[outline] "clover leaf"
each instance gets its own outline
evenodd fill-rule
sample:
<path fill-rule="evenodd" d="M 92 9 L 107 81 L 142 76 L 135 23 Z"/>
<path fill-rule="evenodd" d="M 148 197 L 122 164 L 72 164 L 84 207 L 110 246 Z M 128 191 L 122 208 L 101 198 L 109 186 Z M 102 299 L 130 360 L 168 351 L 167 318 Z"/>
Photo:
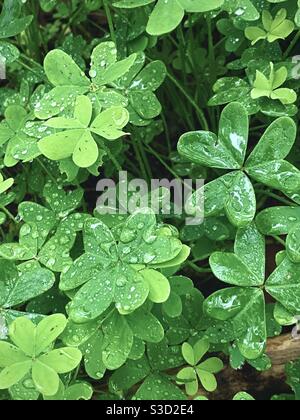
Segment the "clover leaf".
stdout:
<path fill-rule="evenodd" d="M 93 388 L 89 383 L 81 381 L 77 381 L 69 386 L 65 386 L 61 380 L 58 391 L 55 395 L 49 396 L 43 395 L 44 400 L 49 401 L 73 401 L 84 400 L 86 401 L 91 399 L 93 395 Z"/>
<path fill-rule="evenodd" d="M 12 37 L 22 32 L 29 26 L 33 19 L 33 15 L 23 16 L 21 18 L 22 10 L 23 5 L 21 1 L 17 0 L 13 2 L 9 0 L 4 0 L 0 17 L 0 28 L 1 26 L 0 34 L 0 38 L 7 38 Z"/>
<path fill-rule="evenodd" d="M 13 262 L 1 259 L 0 262 L 2 276 L 0 282 L 0 338 L 2 339 L 6 338 L 7 332 L 7 325 L 9 325 L 14 318 L 27 315 L 24 313 L 18 313 L 11 308 L 13 308 L 25 303 L 49 290 L 54 285 L 55 279 L 54 274 L 47 270 L 35 265 L 29 268 L 25 266 L 16 266 Z"/>
<path fill-rule="evenodd" d="M 300 207 L 290 207 L 282 206 L 280 207 L 273 207 L 265 210 L 258 214 L 257 219 L 257 226 L 264 235 L 281 235 L 279 236 L 287 235 L 286 244 L 286 252 L 291 261 L 296 264 L 300 263 L 299 246 L 299 229 Z"/>
<path fill-rule="evenodd" d="M 29 202 L 22 202 L 19 207 L 19 215 L 25 223 L 21 226 L 18 243 L 4 243 L 0 245 L 0 256 L 10 261 L 26 261 L 30 263 L 34 263 L 34 266 L 41 264 L 53 271 L 57 272 L 61 272 L 65 267 L 70 265 L 72 261 L 69 254 L 75 242 L 77 232 L 82 230 L 84 221 L 89 217 L 81 213 L 70 214 L 80 203 L 84 192 L 80 189 L 66 193 L 59 187 L 53 185 L 52 181 L 49 181 L 44 188 L 44 192 L 46 199 L 53 210 L 50 210 L 38 204 Z M 55 233 L 53 235 L 53 229 L 55 229 Z"/>
<path fill-rule="evenodd" d="M 40 155 L 37 145 L 37 139 L 33 137 L 28 136 L 25 131 L 26 125 L 31 117 L 23 107 L 18 105 L 11 105 L 6 108 L 5 113 L 5 120 L 0 125 L 0 145 L 2 146 L 6 144 L 6 149 L 4 161 L 4 165 L 7 167 L 13 167 L 20 161 L 27 162 Z"/>
<path fill-rule="evenodd" d="M 61 290 L 66 291 L 73 290 L 82 286 L 73 299 L 70 308 L 70 317 L 76 322 L 87 322 L 98 317 L 114 303 L 121 315 L 131 313 L 143 305 L 147 298 L 156 303 L 166 301 L 171 293 L 168 279 L 156 270 L 164 266 L 176 266 L 184 261 L 188 256 L 186 249 L 169 228 L 158 227 L 154 213 L 149 209 L 144 209 L 133 214 L 125 223 L 119 237 L 115 237 L 113 233 L 104 223 L 97 219 L 88 220 L 84 227 L 84 242 L 85 254 L 78 258 L 67 272 L 62 273 L 60 284 Z M 179 256 L 183 252 L 183 259 Z"/>
<path fill-rule="evenodd" d="M 283 88 L 279 88 L 284 84 L 287 79 L 288 73 L 286 68 L 282 67 L 275 71 L 273 63 L 271 63 L 271 69 L 269 79 L 262 73 L 257 70 L 256 75 L 256 80 L 254 81 L 253 88 L 251 92 L 251 97 L 255 99 L 263 97 L 267 97 L 274 100 L 278 100 L 284 105 L 293 104 L 297 99 L 297 95 L 295 91 L 291 89 Z"/>
<path fill-rule="evenodd" d="M 299 294 L 295 288 L 297 272 L 293 272 L 293 264 L 285 260 L 271 275 L 265 283 L 265 239 L 259 232 L 255 224 L 251 224 L 246 228 L 239 229 L 236 237 L 234 253 L 216 252 L 210 256 L 210 265 L 213 272 L 218 279 L 235 287 L 225 289 L 215 293 L 206 300 L 205 305 L 206 312 L 212 317 L 221 321 L 231 321 L 236 337 L 236 342 L 241 353 L 244 357 L 251 360 L 256 359 L 262 354 L 265 348 L 267 335 L 264 290 L 289 310 L 299 310 Z"/>
<path fill-rule="evenodd" d="M 245 226 L 253 220 L 256 212 L 256 201 L 254 189 L 249 177 L 272 188 L 278 189 L 286 194 L 298 191 L 300 184 L 300 171 L 285 160 L 294 144 L 296 135 L 296 127 L 293 121 L 287 117 L 282 117 L 273 122 L 268 128 L 248 158 L 245 160 L 248 141 L 248 117 L 245 109 L 240 103 L 231 103 L 222 111 L 218 138 L 214 133 L 202 131 L 186 133 L 179 139 L 178 150 L 181 155 L 195 163 L 213 168 L 218 168 L 233 171 L 209 183 L 194 194 L 191 199 L 191 208 L 198 206 L 203 193 L 205 198 L 205 216 L 220 214 L 224 209 L 231 223 L 238 227 Z"/>
<path fill-rule="evenodd" d="M 81 168 L 87 168 L 93 165 L 97 161 L 99 154 L 98 145 L 92 134 L 95 134 L 109 140 L 115 140 L 126 134 L 120 130 L 127 124 L 129 119 L 128 112 L 123 107 L 116 107 L 110 108 L 101 113 L 92 121 L 92 103 L 88 97 L 84 96 L 78 96 L 76 101 L 73 119 L 59 117 L 51 119 L 44 124 L 49 127 L 64 130 L 43 138 L 38 144 L 40 151 L 48 158 L 52 160 L 63 160 L 72 157 L 74 164 Z"/>
<path fill-rule="evenodd" d="M 7 190 L 11 188 L 11 187 L 14 183 L 14 179 L 12 178 L 11 178 L 4 180 L 3 176 L 0 172 L 0 194 L 2 194 L 7 191 Z"/>
<path fill-rule="evenodd" d="M 177 28 L 183 20 L 185 12 L 190 13 L 203 13 L 220 8 L 223 4 L 225 0 L 203 0 L 200 2 L 196 2 L 192 0 L 174 0 L 172 1 L 158 0 L 149 18 L 147 27 L 147 31 L 150 35 L 155 36 L 162 35 L 170 32 Z M 156 0 L 121 0 L 113 3 L 114 7 L 128 9 L 135 8 L 154 3 Z"/>
<path fill-rule="evenodd" d="M 299 207 L 283 207 L 275 207 L 262 211 L 257 217 L 257 226 L 264 235 L 287 235 L 286 240 L 286 253 L 284 253 L 280 262 L 277 268 L 270 277 L 268 291 L 284 308 L 276 307 L 277 313 L 277 318 L 282 320 L 287 317 L 291 320 L 280 322 L 284 325 L 292 324 L 294 319 L 294 315 L 298 315 L 300 307 L 300 302 L 297 290 L 297 280 L 300 268 L 299 245 Z M 290 297 L 291 293 L 293 296 L 292 300 Z"/>
<path fill-rule="evenodd" d="M 96 379 L 100 379 L 104 376 L 106 369 L 115 370 L 121 367 L 128 359 L 135 360 L 140 358 L 145 353 L 145 342 L 150 343 L 159 343 L 164 337 L 164 331 L 162 325 L 159 321 L 152 313 L 152 305 L 147 303 L 131 314 L 125 316 L 120 314 L 115 309 L 107 315 L 106 314 L 94 321 L 83 324 L 75 324 L 70 320 L 62 337 L 63 342 L 67 345 L 74 346 L 79 346 L 84 356 L 85 368 L 89 376 Z"/>
<path fill-rule="evenodd" d="M 213 87 L 214 94 L 207 104 L 211 106 L 221 105 L 233 102 L 238 102 L 245 107 L 249 115 L 257 114 L 260 110 L 264 114 L 276 118 L 282 116 L 294 116 L 297 112 L 297 108 L 294 104 L 296 97 L 296 93 L 293 89 L 283 88 L 280 87 L 288 80 L 293 78 L 292 71 L 287 71 L 288 67 L 287 62 L 273 64 L 270 60 L 273 59 L 273 55 L 263 60 L 258 58 L 257 62 L 253 57 L 255 52 L 249 52 L 248 60 L 242 58 L 242 68 L 246 68 L 247 78 L 243 79 L 244 78 L 226 76 L 218 80 Z M 259 57 L 262 54 L 256 53 Z"/>
<path fill-rule="evenodd" d="M 110 387 L 118 392 L 126 393 L 131 388 L 141 383 L 132 400 L 142 400 L 150 397 L 153 400 L 185 400 L 186 396 L 183 393 L 164 372 L 172 367 L 180 367 L 184 362 L 179 346 L 168 346 L 167 340 L 163 340 L 157 344 L 149 344 L 147 354 L 135 361 L 130 360 L 118 370 L 111 375 L 110 382 Z"/>
<path fill-rule="evenodd" d="M 207 339 L 204 338 L 196 342 L 194 346 L 186 342 L 182 346 L 182 353 L 185 360 L 188 363 L 190 367 L 183 368 L 177 375 L 177 383 L 180 384 L 184 383 L 187 395 L 193 396 L 197 393 L 199 388 L 198 379 L 199 379 L 204 389 L 209 392 L 214 392 L 217 388 L 217 382 L 214 374 L 219 373 L 224 368 L 223 362 L 218 358 L 213 357 L 201 362 L 205 354 L 209 351 L 210 345 Z"/>
<path fill-rule="evenodd" d="M 251 41 L 254 46 L 258 41 L 266 39 L 271 43 L 279 39 L 284 39 L 288 37 L 293 31 L 295 27 L 294 23 L 286 18 L 287 16 L 287 9 L 280 9 L 274 19 L 268 10 L 263 10 L 262 17 L 263 29 L 258 26 L 250 26 L 246 28 L 245 32 L 245 36 Z"/>
<path fill-rule="evenodd" d="M 109 107 L 127 105 L 126 99 L 121 95 L 114 91 L 106 90 L 105 84 L 111 85 L 116 80 L 121 77 L 129 70 L 136 60 L 136 55 L 134 54 L 124 60 L 117 62 L 117 51 L 114 42 L 103 42 L 93 49 L 91 61 L 90 80 L 70 56 L 62 50 L 52 50 L 46 57 L 44 63 L 45 72 L 50 82 L 54 87 L 50 92 L 46 93 L 42 100 L 37 103 L 35 109 L 35 115 L 41 119 L 47 119 L 60 113 L 73 106 L 78 96 L 93 92 L 103 108 L 107 103 Z"/>
<path fill-rule="evenodd" d="M 28 319 L 24 317 L 19 318 L 12 323 L 9 330 L 9 336 L 13 344 L 2 341 L 0 343 L 0 368 L 3 368 L 0 373 L 0 389 L 7 389 L 19 382 L 30 372 L 37 391 L 47 396 L 55 395 L 59 388 L 59 374 L 67 373 L 73 370 L 79 365 L 82 356 L 80 350 L 73 348 L 66 348 L 52 349 L 56 340 L 66 327 L 66 318 L 62 315 L 53 315 L 44 319 L 36 326 Z"/>
<path fill-rule="evenodd" d="M 252 1 L 253 0 L 225 0 L 223 8 L 225 10 L 232 15 L 237 17 L 240 19 L 247 21 L 255 21 L 259 19 L 260 15 L 258 9 L 258 5 L 257 3 Z"/>
<path fill-rule="evenodd" d="M 130 121 L 133 125 L 140 126 L 146 126 L 150 124 L 153 118 L 157 117 L 162 111 L 161 105 L 154 93 L 160 86 L 163 82 L 167 73 L 165 64 L 160 60 L 153 61 L 144 67 L 146 58 L 144 53 L 139 53 L 134 64 L 128 72 L 121 78 L 116 81 L 116 86 L 124 92 L 123 95 L 128 95 L 129 104 L 128 106 L 128 110 L 130 114 Z"/>
<path fill-rule="evenodd" d="M 255 399 L 249 394 L 245 392 L 240 392 L 238 393 L 234 396 L 233 401 L 254 401 Z"/>

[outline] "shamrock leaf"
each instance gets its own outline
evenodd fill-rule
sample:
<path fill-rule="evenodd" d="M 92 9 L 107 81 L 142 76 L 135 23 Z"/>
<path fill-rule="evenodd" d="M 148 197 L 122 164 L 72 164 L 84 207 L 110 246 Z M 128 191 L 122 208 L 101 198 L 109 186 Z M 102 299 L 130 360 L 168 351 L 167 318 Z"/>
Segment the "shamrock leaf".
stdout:
<path fill-rule="evenodd" d="M 10 179 L 4 180 L 4 179 L 1 173 L 0 174 L 0 194 L 2 194 L 7 191 L 7 190 L 11 188 L 11 187 L 14 183 L 14 179 L 12 178 L 8 178 Z"/>
<path fill-rule="evenodd" d="M 238 393 L 234 396 L 233 401 L 254 401 L 255 399 L 249 394 L 245 392 L 240 392 Z"/>
<path fill-rule="evenodd" d="M 176 29 L 183 19 L 185 12 L 190 13 L 203 13 L 220 8 L 223 4 L 225 0 L 203 0 L 200 2 L 196 2 L 192 0 L 178 0 L 170 1 L 158 0 L 150 16 L 147 27 L 147 31 L 150 35 L 155 36 L 166 34 Z M 121 0 L 113 3 L 114 7 L 129 9 L 143 6 L 154 3 L 156 0 Z"/>
<path fill-rule="evenodd" d="M 210 264 L 214 274 L 222 281 L 237 287 L 222 290 L 209 297 L 205 303 L 206 312 L 212 317 L 221 321 L 231 321 L 236 335 L 236 342 L 241 353 L 246 358 L 252 360 L 258 358 L 265 348 L 267 335 L 266 326 L 266 314 L 263 288 L 287 309 L 294 311 L 299 309 L 299 297 L 295 287 L 297 272 L 293 264 L 286 259 L 271 275 L 265 283 L 265 250 L 264 239 L 254 224 L 239 230 L 237 234 L 234 253 L 213 253 L 210 259 Z"/>
<path fill-rule="evenodd" d="M 4 161 L 5 166 L 10 167 L 15 166 L 18 162 L 20 160 L 24 162 L 29 161 L 40 155 L 37 145 L 37 139 L 33 137 L 28 136 L 25 132 L 26 125 L 30 117 L 22 106 L 16 105 L 11 105 L 6 108 L 5 113 L 5 120 L 0 125 L 0 144 L 1 146 L 6 144 L 6 149 Z"/>
<path fill-rule="evenodd" d="M 198 391 L 199 386 L 198 377 L 204 389 L 209 392 L 214 392 L 217 388 L 217 383 L 214 375 L 224 369 L 223 362 L 217 358 L 210 358 L 200 363 L 206 353 L 209 351 L 210 345 L 207 339 L 200 340 L 193 346 L 188 343 L 184 343 L 182 346 L 182 353 L 185 360 L 190 366 L 182 369 L 177 375 L 177 383 L 180 384 L 184 383 L 187 395 L 194 396 Z"/>
<path fill-rule="evenodd" d="M 205 199 L 205 212 L 206 216 L 216 215 L 224 209 L 231 223 L 238 227 L 243 227 L 252 221 L 256 212 L 256 201 L 254 189 L 249 177 L 270 187 L 278 189 L 287 194 L 295 192 L 299 189 L 300 171 L 284 159 L 289 153 L 295 141 L 296 129 L 294 122 L 289 118 L 285 117 L 279 118 L 270 125 L 250 155 L 245 161 L 248 139 L 248 117 L 245 109 L 240 103 L 232 103 L 225 107 L 220 122 L 219 137 L 212 133 L 206 132 L 193 132 L 184 134 L 180 139 L 178 145 L 178 150 L 181 155 L 194 162 L 208 167 L 232 170 L 234 171 L 219 178 L 209 183 L 192 195 L 189 205 L 191 210 L 196 209 L 203 195 Z M 277 141 L 275 148 L 274 143 L 279 137 L 280 147 Z"/>
<path fill-rule="evenodd" d="M 246 21 L 255 21 L 259 19 L 259 13 L 257 9 L 257 5 L 252 3 L 254 3 L 254 2 L 250 0 L 225 0 L 223 8 L 229 13 L 242 19 Z"/>
<path fill-rule="evenodd" d="M 19 318 L 12 323 L 9 330 L 9 336 L 13 344 L 1 341 L 0 344 L 0 368 L 2 368 L 0 375 L 0 389 L 7 389 L 18 383 L 29 373 L 31 373 L 33 382 L 37 390 L 44 395 L 49 396 L 55 395 L 58 391 L 60 382 L 58 374 L 68 373 L 73 370 L 79 365 L 82 356 L 80 351 L 74 348 L 61 348 L 52 350 L 56 340 L 65 328 L 67 321 L 63 315 L 53 315 L 44 319 L 36 326 L 29 320 L 23 317 Z"/>
<path fill-rule="evenodd" d="M 73 290 L 83 285 L 75 295 L 70 306 L 70 317 L 76 322 L 87 322 L 98 317 L 108 309 L 113 302 L 121 314 L 131 313 L 143 305 L 147 298 L 155 302 L 164 302 L 169 298 L 170 288 L 168 281 L 163 275 L 156 270 L 156 266 L 167 262 L 170 266 L 179 265 L 176 259 L 183 250 L 183 245 L 168 228 L 161 228 L 157 226 L 154 213 L 148 208 L 137 212 L 127 219 L 124 225 L 119 238 L 114 236 L 113 232 L 102 222 L 97 219 L 92 219 L 86 222 L 84 228 L 84 241 L 85 253 L 75 261 L 68 271 L 62 273 L 60 284 L 61 290 L 66 291 Z"/>
<path fill-rule="evenodd" d="M 75 324 L 70 320 L 62 339 L 66 345 L 79 345 L 83 353 L 86 371 L 90 377 L 98 379 L 104 376 L 106 369 L 115 370 L 119 368 L 129 359 L 135 360 L 140 358 L 145 352 L 144 342 L 153 343 L 159 343 L 164 337 L 164 331 L 162 325 L 158 320 L 151 312 L 152 306 L 147 303 L 133 313 L 125 316 L 119 314 L 117 310 L 112 311 L 107 315 L 85 324 Z M 137 356 L 135 354 L 138 347 Z"/>
<path fill-rule="evenodd" d="M 92 53 L 91 60 L 90 80 L 70 56 L 62 50 L 52 50 L 46 57 L 44 63 L 45 72 L 50 82 L 55 87 L 47 93 L 36 105 L 35 110 L 35 115 L 40 119 L 47 119 L 65 111 L 74 106 L 77 97 L 89 93 L 100 103 L 100 107 L 109 108 L 113 106 L 125 106 L 129 103 L 124 96 L 115 91 L 107 89 L 106 85 L 114 86 L 114 82 L 128 72 L 136 60 L 136 54 L 132 54 L 131 56 L 124 60 L 117 62 L 117 52 L 115 44 L 111 42 L 104 42 L 95 47 Z"/>
<path fill-rule="evenodd" d="M 9 0 L 4 0 L 0 17 L 0 28 L 1 26 L 0 34 L 0 38 L 7 38 L 12 37 L 22 32 L 29 26 L 32 21 L 33 17 L 32 15 L 21 17 L 22 9 L 22 2 L 18 0 L 12 2 Z"/>
<path fill-rule="evenodd" d="M 93 165 L 97 160 L 99 155 L 98 146 L 92 134 L 96 134 L 110 140 L 115 140 L 126 134 L 120 130 L 128 123 L 129 118 L 127 112 L 124 108 L 118 107 L 108 109 L 96 117 L 91 124 L 92 114 L 92 104 L 89 98 L 85 96 L 78 96 L 76 101 L 73 120 L 62 117 L 53 118 L 44 124 L 49 127 L 66 130 L 43 138 L 38 145 L 41 152 L 48 158 L 52 160 L 63 160 L 72 157 L 74 164 L 81 168 L 87 168 Z"/>
<path fill-rule="evenodd" d="M 133 399 L 146 399 L 150 389 L 151 395 L 151 399 L 156 400 L 182 400 L 187 399 L 181 390 L 162 372 L 172 366 L 180 367 L 183 363 L 183 359 L 181 354 L 181 350 L 179 346 L 168 346 L 167 341 L 163 340 L 157 344 L 150 344 L 146 355 L 136 361 L 130 360 L 112 375 L 110 379 L 110 384 L 112 388 L 118 391 L 126 391 L 142 382 Z M 169 362 L 171 358 L 172 363 Z"/>
<path fill-rule="evenodd" d="M 265 210 L 258 215 L 257 222 L 259 229 L 266 235 L 287 235 L 286 244 L 286 251 L 289 258 L 294 264 L 300 263 L 299 232 L 299 225 L 298 221 L 299 215 L 299 207 L 285 207 L 275 207 Z"/>
<path fill-rule="evenodd" d="M 70 265 L 72 261 L 69 254 L 75 242 L 77 232 L 82 230 L 84 222 L 89 216 L 80 213 L 70 214 L 81 202 L 83 193 L 81 189 L 74 190 L 67 193 L 61 188 L 50 181 L 45 185 L 44 194 L 50 206 L 54 211 L 48 209 L 36 203 L 26 202 L 21 203 L 19 207 L 19 214 L 25 223 L 20 228 L 19 243 L 5 243 L 0 245 L 0 256 L 11 261 L 27 261 L 31 264 L 33 259 L 35 264 L 41 264 L 53 271 L 60 272 L 65 268 Z"/>
<path fill-rule="evenodd" d="M 226 104 L 230 102 L 238 102 L 245 107 L 249 115 L 254 115 L 260 111 L 264 114 L 275 118 L 283 116 L 294 116 L 297 111 L 294 103 L 296 94 L 294 90 L 286 88 L 281 88 L 287 79 L 288 75 L 286 65 L 275 65 L 275 70 L 273 63 L 269 63 L 272 56 L 265 61 L 258 61 L 257 65 L 252 53 L 250 62 L 246 61 L 242 68 L 247 67 L 247 79 L 242 79 L 238 77 L 224 77 L 218 80 L 213 86 L 214 96 L 209 100 L 208 105 L 213 106 Z"/>
<path fill-rule="evenodd" d="M 276 270 L 271 275 L 267 282 L 267 290 L 292 316 L 299 313 L 300 297 L 297 291 L 297 280 L 300 267 L 299 244 L 299 225 L 298 221 L 299 215 L 299 207 L 273 207 L 260 213 L 257 218 L 257 224 L 261 232 L 267 235 L 287 235 L 286 242 L 286 252 L 282 257 L 282 259 Z"/>
<path fill-rule="evenodd" d="M 242 355 L 249 359 L 256 359 L 263 352 L 266 341 L 265 309 L 264 296 L 260 288 L 264 284 L 265 256 L 265 247 L 264 240 L 253 223 L 249 227 L 239 230 L 236 238 L 234 254 L 220 253 L 213 253 L 210 259 L 210 264 L 214 274 L 222 281 L 238 287 L 226 289 L 217 292 L 208 298 L 205 303 L 205 307 L 208 314 L 214 318 L 223 321 L 232 320 L 237 333 L 237 343 Z M 255 248 L 250 248 L 254 251 L 249 254 L 249 248 L 250 244 L 255 244 Z"/>
<path fill-rule="evenodd" d="M 87 382 L 77 381 L 73 384 L 69 386 L 65 386 L 61 380 L 60 382 L 58 392 L 52 396 L 43 396 L 44 400 L 49 401 L 73 401 L 84 400 L 86 401 L 91 399 L 93 394 L 93 389 L 91 385 Z"/>
<path fill-rule="evenodd" d="M 3 274 L 0 283 L 0 339 L 6 339 L 8 331 L 8 327 L 14 319 L 23 316 L 27 316 L 32 319 L 39 319 L 39 316 L 35 316 L 29 311 L 28 313 L 18 312 L 11 308 L 17 307 L 36 297 L 41 295 L 48 290 L 54 285 L 55 279 L 54 274 L 45 269 L 41 268 L 37 265 L 33 265 L 29 267 L 25 266 L 16 266 L 13 262 L 5 260 L 0 260 L 0 266 Z"/>
<path fill-rule="evenodd" d="M 161 112 L 161 105 L 154 93 L 162 84 L 167 74 L 166 67 L 162 61 L 153 61 L 144 67 L 146 58 L 144 53 L 139 53 L 134 64 L 124 76 L 116 81 L 116 86 L 124 92 L 127 92 L 129 103 L 128 110 L 130 114 L 130 122 L 135 125 L 140 126 L 146 126 L 150 124 L 152 119 L 158 116 Z"/>
<path fill-rule="evenodd" d="M 284 105 L 293 104 L 297 99 L 297 95 L 295 91 L 291 89 L 283 88 L 279 88 L 284 84 L 287 79 L 288 73 L 286 68 L 282 67 L 275 71 L 273 63 L 270 63 L 271 69 L 269 79 L 261 72 L 257 70 L 256 75 L 256 80 L 254 81 L 253 88 L 251 94 L 252 99 L 255 99 L 263 97 L 267 97 L 277 101 L 277 99 Z"/>
<path fill-rule="evenodd" d="M 263 10 L 262 17 L 263 29 L 258 26 L 250 26 L 246 28 L 245 32 L 245 36 L 251 41 L 254 46 L 258 41 L 266 39 L 271 43 L 279 39 L 284 39 L 288 37 L 293 31 L 295 27 L 294 23 L 286 18 L 287 16 L 287 9 L 280 9 L 277 13 L 274 19 L 271 14 L 268 10 Z"/>

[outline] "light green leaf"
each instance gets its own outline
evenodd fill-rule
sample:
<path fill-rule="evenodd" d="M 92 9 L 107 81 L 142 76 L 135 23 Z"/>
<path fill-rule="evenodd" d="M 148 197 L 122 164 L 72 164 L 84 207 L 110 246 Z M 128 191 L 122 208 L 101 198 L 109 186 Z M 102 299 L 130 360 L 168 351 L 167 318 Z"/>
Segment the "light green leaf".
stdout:
<path fill-rule="evenodd" d="M 60 382 L 57 373 L 52 369 L 38 360 L 33 363 L 32 370 L 32 378 L 34 382 L 35 386 L 39 392 L 46 396 L 51 396 L 55 395 L 58 391 Z"/>
<path fill-rule="evenodd" d="M 85 132 L 83 129 L 74 129 L 57 133 L 53 135 L 48 136 L 42 139 L 38 144 L 41 153 L 51 160 L 60 160 L 65 159 L 73 155 L 75 148 Z"/>
<path fill-rule="evenodd" d="M 196 362 L 195 356 L 193 348 L 190 344 L 186 342 L 182 346 L 182 353 L 185 360 L 189 365 L 194 366 L 195 366 Z"/>
<path fill-rule="evenodd" d="M 87 168 L 93 165 L 97 160 L 99 155 L 98 146 L 90 132 L 84 131 L 81 136 L 76 145 L 73 152 L 73 160 L 76 165 L 81 168 Z"/>
<path fill-rule="evenodd" d="M 214 374 L 218 373 L 223 370 L 224 366 L 223 361 L 218 358 L 214 357 L 209 359 L 208 359 L 200 364 L 197 368 L 211 373 Z"/>
<path fill-rule="evenodd" d="M 61 349 L 54 350 L 39 357 L 38 361 L 49 367 L 59 374 L 67 373 L 75 369 L 79 364 L 81 360 L 82 356 L 81 352 L 77 349 L 73 348 L 59 348 Z"/>
<path fill-rule="evenodd" d="M 3 341 L 0 341 L 0 368 L 4 368 L 8 367 L 17 363 L 22 363 L 28 361 L 28 359 L 23 352 L 13 345 Z"/>
<path fill-rule="evenodd" d="M 106 110 L 100 114 L 96 118 L 93 122 L 91 126 L 91 131 L 109 140 L 115 140 L 126 134 L 122 130 L 127 124 L 129 120 L 129 116 L 128 112 L 125 108 L 121 107 L 113 107 Z"/>
<path fill-rule="evenodd" d="M 7 367 L 0 372 L 0 389 L 7 389 L 14 385 L 24 378 L 29 371 L 31 367 L 32 362 L 30 361 L 24 361 L 26 362 L 16 363 L 11 365 Z"/>
<path fill-rule="evenodd" d="M 186 367 L 188 368 L 184 368 L 178 372 L 177 377 L 177 382 L 179 385 L 184 384 L 187 395 L 192 396 L 193 396 L 198 392 L 199 384 L 198 386 L 198 381 L 196 373 L 194 369 L 190 367 Z"/>
<path fill-rule="evenodd" d="M 152 302 L 157 303 L 161 303 L 166 302 L 170 295 L 170 286 L 169 282 L 167 278 L 157 271 L 151 269 L 147 269 L 142 271 L 141 270 L 141 274 L 149 286 L 149 298 Z"/>
<path fill-rule="evenodd" d="M 114 370 L 120 368 L 126 361 L 128 357 L 132 347 L 133 343 L 133 334 L 126 320 L 126 318 L 120 315 L 115 311 L 113 315 L 107 319 L 103 326 L 104 337 L 103 350 L 102 356 L 104 365 L 110 370 Z"/>
<path fill-rule="evenodd" d="M 34 324 L 28 318 L 24 317 L 20 317 L 15 320 L 11 324 L 9 328 L 9 334 L 10 338 L 15 345 L 19 348 L 28 356 L 34 356 L 35 352 L 35 334 L 36 328 Z"/>
<path fill-rule="evenodd" d="M 175 0 L 158 0 L 158 1 L 149 19 L 147 27 L 147 31 L 149 35 L 156 36 L 162 35 L 172 31 L 180 24 L 184 16 L 184 10 L 182 6 Z"/>
<path fill-rule="evenodd" d="M 200 381 L 204 389 L 209 392 L 214 392 L 217 388 L 217 382 L 215 376 L 211 373 L 201 369 L 197 367 L 196 370 Z"/>
<path fill-rule="evenodd" d="M 193 348 L 194 349 L 195 363 L 197 365 L 207 352 L 209 351 L 210 345 L 209 341 L 205 338 L 202 339 L 197 341 Z"/>
<path fill-rule="evenodd" d="M 58 314 L 56 315 L 52 315 L 47 317 L 40 322 L 36 328 L 35 341 L 35 355 L 38 355 L 47 350 L 50 345 L 55 341 L 64 330 L 67 324 L 67 321 L 64 315 Z"/>
<path fill-rule="evenodd" d="M 44 66 L 45 72 L 50 82 L 55 86 L 72 86 L 87 87 L 91 84 L 88 78 L 87 78 L 79 67 L 70 56 L 63 51 L 56 49 L 48 53 L 46 57 L 44 62 Z"/>

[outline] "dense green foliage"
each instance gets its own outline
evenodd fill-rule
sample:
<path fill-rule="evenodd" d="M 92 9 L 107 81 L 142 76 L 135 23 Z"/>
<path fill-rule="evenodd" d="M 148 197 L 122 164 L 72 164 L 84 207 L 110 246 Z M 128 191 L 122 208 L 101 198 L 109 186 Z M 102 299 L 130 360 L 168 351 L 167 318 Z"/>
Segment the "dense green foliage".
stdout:
<path fill-rule="evenodd" d="M 248 365 L 260 372 L 271 369 L 272 362 L 266 353 L 267 341 L 298 322 L 300 311 L 300 165 L 298 134 L 300 74 L 299 70 L 300 0 L 2 0 L 0 18 L 0 369 L 0 400 L 74 400 L 85 399 L 168 400 L 205 399 L 218 388 L 217 377 L 227 363 L 233 370 Z M 189 214 L 177 214 L 175 205 L 171 206 L 171 214 L 156 214 L 150 207 L 138 208 L 133 214 L 105 215 L 96 211 L 96 183 L 105 177 L 117 180 L 120 171 L 127 171 L 130 179 L 142 178 L 149 184 L 156 178 L 205 180 L 205 185 L 194 191 L 188 203 Z M 273 396 L 274 400 L 300 398 L 300 362 L 291 362 L 285 367 L 291 394 Z M 186 217 L 196 215 L 201 197 L 204 201 L 204 223 L 194 226 L 186 225 Z M 242 390 L 233 400 L 253 400 L 252 396 Z"/>

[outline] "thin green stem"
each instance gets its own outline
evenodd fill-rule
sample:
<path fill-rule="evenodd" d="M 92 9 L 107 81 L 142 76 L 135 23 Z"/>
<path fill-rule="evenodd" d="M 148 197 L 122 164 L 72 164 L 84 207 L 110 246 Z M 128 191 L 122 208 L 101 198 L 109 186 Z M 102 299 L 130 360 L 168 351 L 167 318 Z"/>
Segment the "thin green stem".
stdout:
<path fill-rule="evenodd" d="M 111 160 L 115 167 L 118 172 L 122 172 L 123 168 L 122 167 L 118 161 L 115 157 L 114 155 L 110 150 L 104 143 L 105 142 L 101 142 L 101 147 L 103 148 L 107 155 Z"/>
<path fill-rule="evenodd" d="M 116 36 L 114 28 L 113 20 L 110 8 L 107 0 L 103 0 L 104 7 L 108 22 L 110 33 L 112 40 L 116 45 Z"/>
<path fill-rule="evenodd" d="M 17 220 L 16 219 L 12 214 L 6 207 L 2 206 L 0 206 L 0 210 L 4 212 L 8 217 L 10 219 L 16 224 L 18 224 Z"/>
<path fill-rule="evenodd" d="M 57 185 L 57 181 L 41 160 L 41 159 L 38 158 L 36 159 L 39 164 L 41 167 L 46 173 L 49 177 L 54 183 L 56 185 Z"/>
<path fill-rule="evenodd" d="M 285 247 L 286 245 L 285 241 L 278 236 L 276 235 L 272 235 L 273 238 L 279 243 Z"/>
<path fill-rule="evenodd" d="M 293 40 L 289 45 L 289 46 L 284 54 L 284 59 L 286 59 L 292 51 L 298 42 L 300 38 L 300 29 L 295 36 Z"/>
<path fill-rule="evenodd" d="M 145 164 L 145 168 L 148 175 L 149 180 L 151 180 L 153 177 L 152 170 L 145 150 L 144 144 L 141 139 L 141 141 L 139 141 L 137 145 L 139 149 L 141 155 L 144 163 Z"/>
<path fill-rule="evenodd" d="M 203 111 L 195 101 L 184 88 L 176 79 L 173 75 L 168 72 L 167 71 L 167 76 L 172 82 L 180 91 L 194 108 L 197 112 L 199 119 L 200 123 L 201 123 L 204 130 L 209 131 L 209 126 Z"/>
<path fill-rule="evenodd" d="M 190 261 L 187 261 L 187 265 L 195 271 L 199 273 L 210 273 L 213 271 L 210 269 L 206 268 L 202 268 L 197 265 L 194 263 Z"/>
<path fill-rule="evenodd" d="M 172 147 L 170 133 L 168 125 L 166 119 L 165 115 L 162 111 L 161 117 L 163 122 L 167 142 L 168 150 L 169 155 L 170 155 L 172 151 Z"/>
<path fill-rule="evenodd" d="M 150 145 L 147 145 L 147 147 L 150 153 L 156 158 L 157 158 L 162 165 L 177 179 L 179 179 L 183 184 L 183 181 L 176 173 L 165 161 Z"/>
<path fill-rule="evenodd" d="M 135 135 L 132 138 L 132 142 L 133 148 L 136 156 L 137 162 L 138 160 L 139 165 L 143 178 L 148 180 L 149 183 L 149 175 L 146 170 L 145 167 L 141 154 L 140 149 L 138 146 L 138 142 Z"/>

